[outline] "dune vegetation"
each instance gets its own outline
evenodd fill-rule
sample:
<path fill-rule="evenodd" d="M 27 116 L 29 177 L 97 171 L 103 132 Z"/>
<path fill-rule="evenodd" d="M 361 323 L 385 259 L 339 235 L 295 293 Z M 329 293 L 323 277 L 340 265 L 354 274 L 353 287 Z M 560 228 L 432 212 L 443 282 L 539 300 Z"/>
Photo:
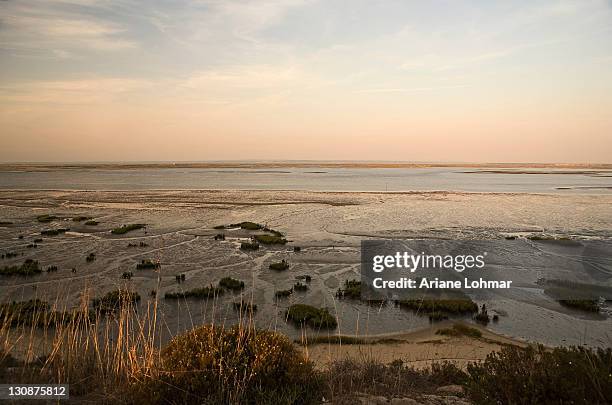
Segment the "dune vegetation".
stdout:
<path fill-rule="evenodd" d="M 363 398 L 412 398 L 413 402 L 440 401 L 439 390 L 452 385 L 466 401 L 476 404 L 547 404 L 551 403 L 600 404 L 612 402 L 612 349 L 591 349 L 582 347 L 546 348 L 539 346 L 518 347 L 507 345 L 488 355 L 484 361 L 468 363 L 463 369 L 448 361 L 435 362 L 428 366 L 416 368 L 399 360 L 384 364 L 372 358 L 337 360 L 318 370 L 289 338 L 277 332 L 256 329 L 248 320 L 231 327 L 209 324 L 196 327 L 174 337 L 167 344 L 161 344 L 156 334 L 155 299 L 144 311 L 135 311 L 134 306 L 140 297 L 135 292 L 116 290 L 92 301 L 93 311 L 87 306 L 61 312 L 41 299 L 0 304 L 0 383 L 29 383 L 70 384 L 70 398 L 78 402 L 132 404 L 319 404 L 325 402 L 344 404 L 363 402 Z M 299 325 L 307 324 L 317 329 L 333 327 L 326 319 L 331 316 L 327 310 L 295 304 L 286 313 Z M 359 337 L 319 335 L 299 344 L 385 344 L 385 341 L 366 341 Z M 18 354 L 16 341 L 34 347 L 34 328 L 48 338 L 47 352 Z M 448 336 L 480 337 L 473 327 L 456 325 L 440 334 Z M 249 304 L 241 301 L 233 304 L 236 310 L 244 310 Z M 445 397 L 456 402 L 457 397 Z"/>

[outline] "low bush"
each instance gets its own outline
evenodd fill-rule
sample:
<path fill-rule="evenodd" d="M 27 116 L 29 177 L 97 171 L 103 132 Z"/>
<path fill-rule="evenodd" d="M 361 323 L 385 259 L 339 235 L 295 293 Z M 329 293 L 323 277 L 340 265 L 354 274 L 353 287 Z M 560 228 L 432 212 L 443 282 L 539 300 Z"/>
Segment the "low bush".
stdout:
<path fill-rule="evenodd" d="M 296 348 L 286 336 L 273 332 L 236 327 L 229 329 L 206 325 L 197 328 L 175 338 L 161 351 L 161 360 L 164 372 L 156 379 L 151 379 L 144 390 L 152 397 L 149 402 L 162 403 L 249 404 L 262 403 L 274 404 L 278 403 L 289 404 L 312 403 L 321 399 L 321 381 L 313 367 Z"/>
<path fill-rule="evenodd" d="M 93 262 L 96 258 L 96 254 L 92 252 L 91 254 L 90 252 L 86 258 L 86 262 Z"/>
<path fill-rule="evenodd" d="M 80 222 L 85 221 L 91 219 L 91 217 L 83 216 L 77 216 L 72 218 L 72 221 L 76 222 Z"/>
<path fill-rule="evenodd" d="M 89 220 L 85 222 L 85 225 L 90 226 L 95 226 L 99 224 L 99 222 L 94 220 Z"/>
<path fill-rule="evenodd" d="M 132 276 L 133 278 L 133 273 L 131 272 L 123 272 L 122 274 L 122 278 L 124 279 L 131 280 Z"/>
<path fill-rule="evenodd" d="M 219 282 L 219 286 L 223 288 L 231 290 L 236 291 L 244 289 L 245 285 L 246 284 L 242 281 L 229 277 L 224 277 L 226 278 L 222 278 Z"/>
<path fill-rule="evenodd" d="M 288 308 L 286 313 L 287 319 L 291 320 L 294 323 L 301 326 L 308 325 L 314 328 L 333 329 L 337 328 L 337 322 L 336 318 L 332 316 L 326 308 L 318 308 L 303 304 L 294 304 Z"/>
<path fill-rule="evenodd" d="M 597 404 L 612 403 L 612 349 L 589 349 L 581 347 L 574 347 L 547 349 L 542 346 L 523 348 L 508 346 L 497 352 L 490 353 L 484 362 L 468 365 L 467 370 L 469 377 L 466 387 L 470 396 L 477 404 L 552 404 Z"/>

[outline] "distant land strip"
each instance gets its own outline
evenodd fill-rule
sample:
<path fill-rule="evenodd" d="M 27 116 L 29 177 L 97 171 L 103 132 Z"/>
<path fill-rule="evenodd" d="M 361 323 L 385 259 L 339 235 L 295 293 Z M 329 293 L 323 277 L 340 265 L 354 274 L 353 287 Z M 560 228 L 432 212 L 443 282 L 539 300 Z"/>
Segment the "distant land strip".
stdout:
<path fill-rule="evenodd" d="M 612 163 L 422 163 L 400 162 L 339 162 L 317 161 L 294 161 L 276 162 L 170 162 L 148 163 L 72 163 L 68 164 L 60 163 L 6 163 L 0 164 L 0 171 L 46 171 L 69 170 L 128 170 L 151 169 L 171 169 L 175 168 L 184 169 L 194 168 L 199 169 L 268 169 L 291 168 L 347 168 L 360 169 L 393 168 L 466 168 L 491 169 L 597 169 L 612 170 Z"/>

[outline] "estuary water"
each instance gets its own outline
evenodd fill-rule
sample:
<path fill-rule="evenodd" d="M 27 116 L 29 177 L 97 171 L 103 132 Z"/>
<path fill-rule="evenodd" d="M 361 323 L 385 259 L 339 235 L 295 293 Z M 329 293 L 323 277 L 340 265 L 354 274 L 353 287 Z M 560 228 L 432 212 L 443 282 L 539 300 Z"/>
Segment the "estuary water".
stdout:
<path fill-rule="evenodd" d="M 531 169 L 527 170 L 484 170 L 468 168 L 311 168 L 251 169 L 154 168 L 140 169 L 52 169 L 44 171 L 0 171 L 0 189 L 29 190 L 194 190 L 202 189 L 233 190 L 291 190 L 356 192 L 360 191 L 383 192 L 437 191 L 535 193 L 590 194 L 612 194 L 612 171 Z"/>

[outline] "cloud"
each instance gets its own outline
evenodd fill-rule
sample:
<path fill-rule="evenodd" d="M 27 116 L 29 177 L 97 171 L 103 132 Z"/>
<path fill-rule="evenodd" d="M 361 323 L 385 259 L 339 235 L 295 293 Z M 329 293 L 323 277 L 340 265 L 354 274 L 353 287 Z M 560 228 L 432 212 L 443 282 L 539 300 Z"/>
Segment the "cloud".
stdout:
<path fill-rule="evenodd" d="M 126 29 L 115 22 L 104 20 L 82 12 L 80 8 L 63 8 L 51 2 L 25 2 L 7 2 L 0 5 L 1 14 L 0 19 L 0 48 L 15 51 L 23 55 L 28 53 L 37 55 L 43 52 L 51 56 L 58 56 L 65 57 L 73 55 L 75 51 L 82 50 L 114 51 L 138 47 L 136 41 L 125 38 Z M 91 5 L 95 3 L 81 3 Z"/>

